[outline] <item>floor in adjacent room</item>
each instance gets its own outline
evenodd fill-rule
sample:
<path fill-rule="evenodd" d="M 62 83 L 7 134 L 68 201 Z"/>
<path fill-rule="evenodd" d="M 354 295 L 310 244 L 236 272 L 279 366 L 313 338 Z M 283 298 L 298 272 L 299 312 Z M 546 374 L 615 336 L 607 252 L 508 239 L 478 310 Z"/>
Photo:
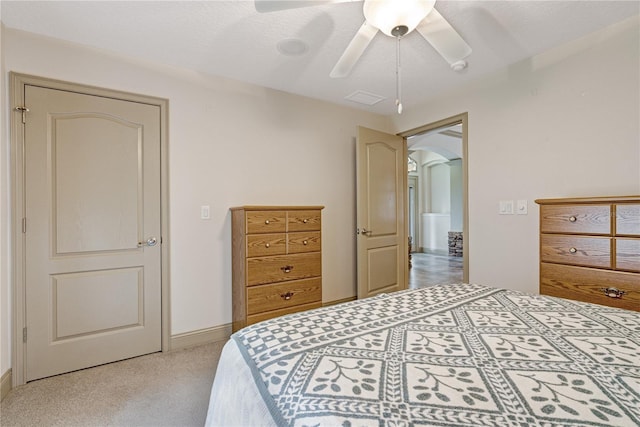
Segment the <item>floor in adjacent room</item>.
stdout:
<path fill-rule="evenodd" d="M 463 279 L 463 258 L 444 255 L 438 255 L 422 253 L 412 253 L 412 266 L 409 270 L 409 288 L 413 289 L 432 285 L 441 284 L 462 283 Z"/>

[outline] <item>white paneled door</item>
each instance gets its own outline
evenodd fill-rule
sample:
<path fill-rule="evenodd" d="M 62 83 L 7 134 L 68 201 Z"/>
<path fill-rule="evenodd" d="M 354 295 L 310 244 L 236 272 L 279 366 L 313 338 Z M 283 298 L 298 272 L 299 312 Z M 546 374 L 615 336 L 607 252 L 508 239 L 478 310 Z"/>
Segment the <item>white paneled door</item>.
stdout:
<path fill-rule="evenodd" d="M 161 350 L 160 119 L 159 106 L 26 84 L 24 98 L 28 110 L 24 131 L 25 275 L 26 327 L 26 377 L 27 381 Z"/>
<path fill-rule="evenodd" d="M 406 220 L 407 158 L 407 150 L 404 138 L 358 126 L 356 159 L 357 165 L 357 264 L 358 298 L 364 298 L 384 292 L 391 292 L 407 288 L 408 284 L 407 272 L 408 268 L 408 244 Z"/>

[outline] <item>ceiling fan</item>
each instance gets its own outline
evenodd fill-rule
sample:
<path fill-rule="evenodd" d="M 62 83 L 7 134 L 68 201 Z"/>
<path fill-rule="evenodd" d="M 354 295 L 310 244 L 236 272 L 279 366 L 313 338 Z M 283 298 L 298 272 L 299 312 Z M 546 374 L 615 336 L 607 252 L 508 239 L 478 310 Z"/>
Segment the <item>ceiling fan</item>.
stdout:
<path fill-rule="evenodd" d="M 418 31 L 445 60 L 457 71 L 464 69 L 467 65 L 464 59 L 471 54 L 471 48 L 441 14 L 434 8 L 435 0 L 363 0 L 363 12 L 365 21 L 360 28 L 332 70 L 330 76 L 334 78 L 342 78 L 348 76 L 355 65 L 373 39 L 379 31 L 398 40 L 398 56 L 399 54 L 399 40 L 414 30 Z M 257 12 L 267 12 L 332 3 L 341 3 L 356 0 L 327 0 L 312 1 L 290 0 L 254 0 Z"/>

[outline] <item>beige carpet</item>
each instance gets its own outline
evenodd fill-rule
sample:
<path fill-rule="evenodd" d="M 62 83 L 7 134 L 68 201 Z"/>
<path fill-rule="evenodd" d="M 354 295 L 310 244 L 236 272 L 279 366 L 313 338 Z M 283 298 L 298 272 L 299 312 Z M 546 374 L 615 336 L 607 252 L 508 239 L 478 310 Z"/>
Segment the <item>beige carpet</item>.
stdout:
<path fill-rule="evenodd" d="M 216 343 L 167 353 L 158 353 L 35 381 L 11 390 L 0 406 L 0 425 L 4 427 L 17 426 L 204 426 L 210 390 L 223 343 Z"/>

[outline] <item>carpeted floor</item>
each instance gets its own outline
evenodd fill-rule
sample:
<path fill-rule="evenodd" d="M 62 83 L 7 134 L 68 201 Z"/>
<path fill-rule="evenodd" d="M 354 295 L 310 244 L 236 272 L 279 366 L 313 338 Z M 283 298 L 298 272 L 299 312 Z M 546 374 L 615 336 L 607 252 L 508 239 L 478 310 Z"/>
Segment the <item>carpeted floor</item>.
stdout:
<path fill-rule="evenodd" d="M 0 404 L 0 423 L 3 427 L 16 426 L 176 426 L 184 427 L 204 425 L 210 390 L 223 344 L 222 342 L 166 353 L 157 353 L 31 382 L 12 390 Z"/>
<path fill-rule="evenodd" d="M 35 381 L 12 390 L 0 404 L 0 423 L 1 427 L 26 426 L 41 426 L 90 427 L 113 426 L 139 427 L 146 426 L 200 426 L 204 424 L 210 391 L 223 342 L 166 353 L 158 353 Z M 414 254 L 413 267 L 410 271 L 410 288 L 440 283 L 460 282 L 462 278 L 462 259 L 442 256 L 430 256 L 423 254 Z"/>

